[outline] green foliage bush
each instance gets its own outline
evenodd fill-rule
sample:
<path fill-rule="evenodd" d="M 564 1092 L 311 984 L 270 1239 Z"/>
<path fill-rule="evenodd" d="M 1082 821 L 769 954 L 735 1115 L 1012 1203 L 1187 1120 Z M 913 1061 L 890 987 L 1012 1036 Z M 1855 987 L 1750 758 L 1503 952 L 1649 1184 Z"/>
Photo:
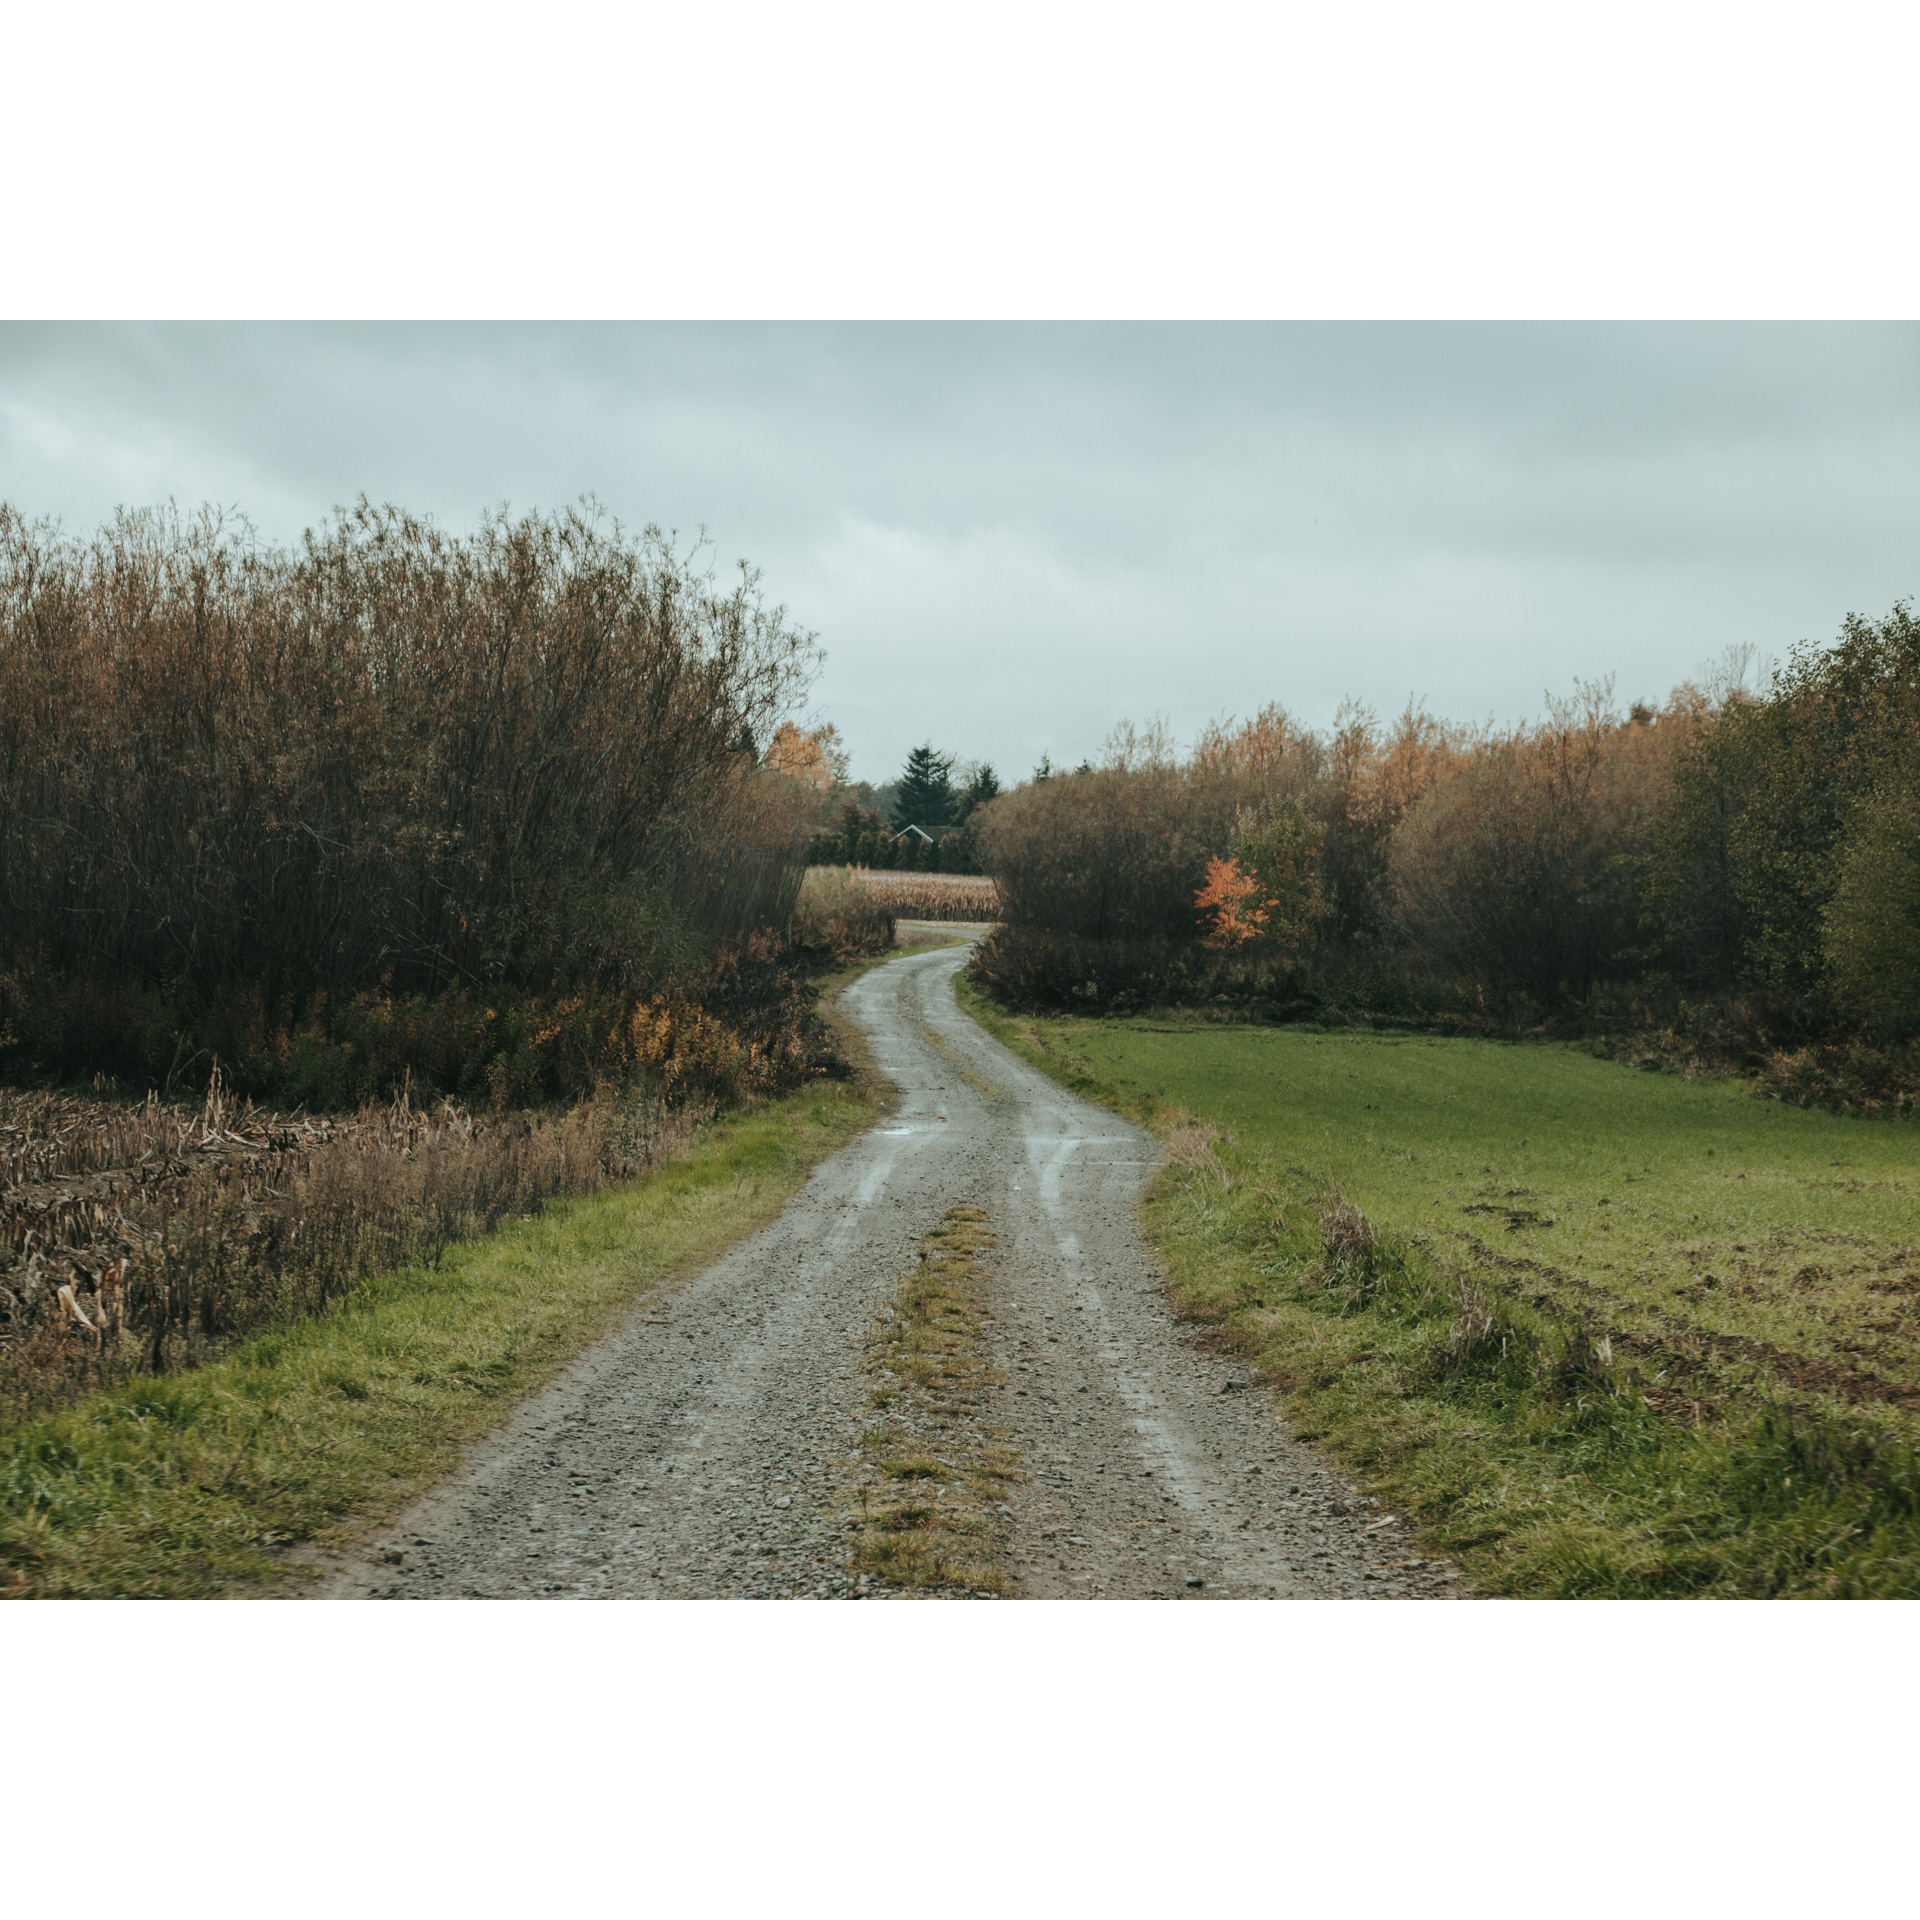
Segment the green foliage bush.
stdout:
<path fill-rule="evenodd" d="M 1330 911 L 1325 896 L 1322 856 L 1327 835 L 1325 826 L 1297 797 L 1275 801 L 1263 812 L 1243 822 L 1235 840 L 1235 858 L 1253 879 L 1264 918 L 1257 937 L 1259 946 L 1280 962 L 1290 962 L 1310 954 L 1318 942 L 1321 926 Z"/>
<path fill-rule="evenodd" d="M 1920 773 L 1920 624 L 1905 601 L 1879 622 L 1850 615 L 1834 648 L 1802 647 L 1764 698 L 1735 697 L 1704 717 L 1675 766 L 1672 794 L 1648 862 L 1647 903 L 1670 967 L 1687 981 L 1714 986 L 1755 985 L 1814 1000 L 1829 986 L 1828 906 L 1848 862 L 1847 843 L 1858 830 L 1874 831 L 1875 795 L 1911 792 Z"/>
<path fill-rule="evenodd" d="M 1832 893 L 1823 913 L 1823 952 L 1828 974 L 1837 992 L 1866 1016 L 1877 1031 L 1895 1037 L 1909 1037 L 1920 1023 L 1920 805 L 1911 793 L 1872 796 L 1859 808 L 1841 852 Z"/>

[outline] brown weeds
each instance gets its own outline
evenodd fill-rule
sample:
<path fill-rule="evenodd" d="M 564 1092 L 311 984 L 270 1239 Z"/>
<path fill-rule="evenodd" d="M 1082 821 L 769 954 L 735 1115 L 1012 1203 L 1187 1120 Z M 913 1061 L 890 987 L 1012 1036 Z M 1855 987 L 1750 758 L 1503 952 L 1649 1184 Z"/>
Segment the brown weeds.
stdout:
<path fill-rule="evenodd" d="M 1210 1123 L 1198 1122 L 1176 1128 L 1167 1138 L 1164 1149 L 1167 1164 L 1184 1172 L 1191 1172 L 1217 1184 L 1223 1193 L 1231 1190 L 1231 1178 L 1215 1150 L 1220 1137 L 1220 1130 Z"/>
<path fill-rule="evenodd" d="M 1491 1301 L 1463 1281 L 1459 1294 L 1459 1312 L 1448 1334 L 1446 1344 L 1449 1355 L 1458 1364 L 1470 1364 L 1498 1343 L 1499 1321 Z"/>
<path fill-rule="evenodd" d="M 289 1115 L 229 1104 L 217 1077 L 197 1110 L 149 1099 L 138 1105 L 0 1090 L 0 1418 L 22 1417 L 130 1376 L 199 1364 L 239 1337 L 317 1309 L 375 1271 L 422 1261 L 559 1195 L 583 1194 L 684 1152 L 706 1107 L 599 1101 L 557 1116 L 475 1114 L 446 1100 L 425 1111 L 403 1097 L 345 1118 Z"/>

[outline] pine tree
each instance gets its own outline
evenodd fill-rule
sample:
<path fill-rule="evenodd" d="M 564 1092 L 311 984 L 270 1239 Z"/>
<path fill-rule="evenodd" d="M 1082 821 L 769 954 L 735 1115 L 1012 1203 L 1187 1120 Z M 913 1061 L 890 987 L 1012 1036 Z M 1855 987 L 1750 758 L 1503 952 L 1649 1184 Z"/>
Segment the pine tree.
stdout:
<path fill-rule="evenodd" d="M 911 750 L 897 788 L 893 817 L 897 828 L 916 826 L 936 835 L 953 821 L 956 798 L 951 782 L 952 756 L 937 754 L 929 743 Z"/>
<path fill-rule="evenodd" d="M 991 764 L 982 762 L 976 769 L 959 795 L 954 818 L 957 824 L 966 822 L 975 810 L 999 796 L 1001 789 Z"/>

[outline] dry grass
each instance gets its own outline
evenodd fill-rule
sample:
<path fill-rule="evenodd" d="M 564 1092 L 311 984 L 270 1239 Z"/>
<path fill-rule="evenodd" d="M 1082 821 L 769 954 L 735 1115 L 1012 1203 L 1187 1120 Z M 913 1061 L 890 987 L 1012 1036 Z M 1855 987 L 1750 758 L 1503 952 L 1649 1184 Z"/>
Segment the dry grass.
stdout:
<path fill-rule="evenodd" d="M 958 1205 L 923 1242 L 917 1262 L 871 1330 L 866 1367 L 878 1380 L 870 1399 L 887 1417 L 870 1430 L 863 1445 L 852 1566 L 864 1578 L 911 1590 L 998 1594 L 1007 1588 L 1002 1564 L 1010 1522 L 1003 1495 L 1021 1473 L 1020 1457 L 986 1416 L 985 1397 L 999 1379 L 984 1353 L 984 1254 L 995 1244 L 981 1208 Z"/>
<path fill-rule="evenodd" d="M 204 1104 L 192 1109 L 150 1098 L 140 1106 L 0 1089 L 0 1419 L 18 1419 L 123 1380 L 203 1364 L 241 1336 L 313 1311 L 371 1273 L 412 1262 L 436 1262 L 446 1247 L 533 1212 L 551 1196 L 585 1194 L 683 1153 L 706 1109 L 598 1101 L 560 1116 L 475 1115 L 447 1100 L 424 1112 L 406 1098 L 335 1118 L 279 1113 L 229 1103 L 216 1072 Z"/>
<path fill-rule="evenodd" d="M 840 963 L 891 949 L 895 942 L 895 916 L 889 908 L 857 880 L 851 869 L 815 866 L 806 871 L 790 926 L 790 935 L 801 947 L 830 953 Z"/>
<path fill-rule="evenodd" d="M 1377 1243 L 1375 1230 L 1362 1211 L 1335 1190 L 1329 1196 L 1319 1215 L 1319 1230 L 1322 1248 L 1327 1260 L 1337 1273 L 1363 1269 L 1373 1260 Z"/>
<path fill-rule="evenodd" d="M 1199 1168 L 1224 1180 L 1224 1173 L 1214 1148 L 1220 1137 L 1219 1129 L 1209 1123 L 1196 1122 L 1187 1124 L 1176 1124 L 1166 1138 L 1164 1150 L 1167 1163 L 1180 1168 Z"/>

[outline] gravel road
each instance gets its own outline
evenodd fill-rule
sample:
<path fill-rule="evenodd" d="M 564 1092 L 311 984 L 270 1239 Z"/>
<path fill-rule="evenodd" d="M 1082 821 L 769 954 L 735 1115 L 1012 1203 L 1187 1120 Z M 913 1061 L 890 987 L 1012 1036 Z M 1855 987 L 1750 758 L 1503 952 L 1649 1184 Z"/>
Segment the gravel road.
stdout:
<path fill-rule="evenodd" d="M 1400 1524 L 1287 1431 L 1274 1398 L 1173 1320 L 1138 1226 L 1137 1195 L 1159 1153 L 1147 1134 L 1068 1093 L 997 1045 L 956 1006 L 950 985 L 966 950 L 945 949 L 892 962 L 861 977 L 841 1000 L 899 1093 L 890 1117 L 821 1166 L 776 1222 L 674 1292 L 657 1296 L 555 1386 L 524 1405 L 446 1482 L 327 1585 L 331 1594 L 373 1597 L 830 1597 L 865 1591 L 848 1572 L 845 1518 L 870 1407 L 860 1365 L 867 1326 L 947 1207 L 979 1204 L 996 1236 L 990 1341 L 1003 1381 L 994 1415 L 1024 1456 L 1027 1476 L 1014 1490 L 1010 1592 L 1027 1597 L 1380 1597 L 1448 1594 L 1453 1570 L 1399 1546 Z"/>

